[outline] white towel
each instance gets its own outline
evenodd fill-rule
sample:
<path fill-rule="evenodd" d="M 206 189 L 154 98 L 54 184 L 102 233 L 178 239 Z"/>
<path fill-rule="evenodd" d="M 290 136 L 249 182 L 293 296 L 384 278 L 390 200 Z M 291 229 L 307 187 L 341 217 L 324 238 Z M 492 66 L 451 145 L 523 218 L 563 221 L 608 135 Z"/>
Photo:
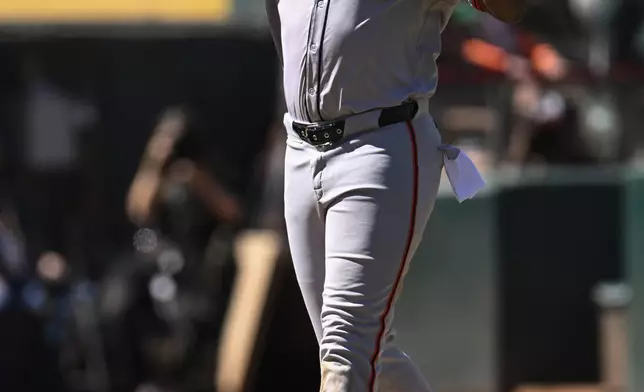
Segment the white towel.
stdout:
<path fill-rule="evenodd" d="M 452 189 L 459 203 L 465 200 L 473 198 L 479 191 L 485 187 L 485 182 L 479 172 L 475 165 L 468 155 L 458 148 L 450 145 L 443 145 L 438 148 L 443 152 L 443 157 L 445 170 Z"/>

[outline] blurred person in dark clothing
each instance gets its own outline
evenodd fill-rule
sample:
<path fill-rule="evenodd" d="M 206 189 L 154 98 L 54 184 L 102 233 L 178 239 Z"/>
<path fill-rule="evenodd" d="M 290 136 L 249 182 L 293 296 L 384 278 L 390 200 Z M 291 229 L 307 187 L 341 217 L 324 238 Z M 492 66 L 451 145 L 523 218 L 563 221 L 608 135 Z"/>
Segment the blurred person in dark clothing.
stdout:
<path fill-rule="evenodd" d="M 160 228 L 164 233 L 174 240 L 196 249 L 205 249 L 208 241 L 217 223 L 223 223 L 233 226 L 240 226 L 244 218 L 243 204 L 241 199 L 225 187 L 212 174 L 212 157 L 215 153 L 203 123 L 185 109 L 177 108 L 166 112 L 150 139 L 138 170 L 133 181 L 126 203 L 128 215 L 134 224 L 140 227 L 153 226 Z"/>
<path fill-rule="evenodd" d="M 217 342 L 235 272 L 232 246 L 235 235 L 239 230 L 254 224 L 254 212 L 257 208 L 256 191 L 247 196 L 248 190 L 261 189 L 261 184 L 252 184 L 257 179 L 252 170 L 265 148 L 250 149 L 236 158 L 248 167 L 235 166 L 234 161 L 220 155 L 229 145 L 230 140 L 219 140 L 211 125 L 192 110 L 185 107 L 167 109 L 150 138 L 126 200 L 127 215 L 139 229 L 136 242 L 147 241 L 153 237 L 155 244 L 161 242 L 181 253 L 180 271 L 168 274 L 142 262 L 146 255 L 139 252 L 124 262 L 142 266 L 138 270 L 121 266 L 121 273 L 129 274 L 130 300 L 121 310 L 121 324 L 127 326 L 119 331 L 127 338 L 112 336 L 112 340 L 121 342 L 121 354 L 112 352 L 112 357 L 122 355 L 131 346 L 129 357 L 133 359 L 138 372 L 132 376 L 137 383 L 145 381 L 168 387 L 194 391 L 210 391 L 213 387 L 213 374 Z M 177 285 L 176 301 L 181 308 L 179 319 L 166 318 L 159 310 L 152 287 L 161 278 Z M 266 144 L 268 130 L 257 130 L 255 136 Z M 226 171 L 237 175 L 222 179 L 217 174 Z M 114 280 L 114 274 L 107 276 L 107 281 Z M 136 343 L 123 345 L 124 341 Z"/>

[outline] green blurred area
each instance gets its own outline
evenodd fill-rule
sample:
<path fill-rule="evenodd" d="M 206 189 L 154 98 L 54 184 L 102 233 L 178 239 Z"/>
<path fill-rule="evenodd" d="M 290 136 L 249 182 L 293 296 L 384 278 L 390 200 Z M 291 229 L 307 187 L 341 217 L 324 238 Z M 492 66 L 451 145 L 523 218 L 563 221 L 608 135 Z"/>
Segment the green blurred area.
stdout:
<path fill-rule="evenodd" d="M 481 17 L 481 13 L 470 6 L 466 3 L 462 3 L 464 2 L 458 4 L 453 13 L 452 20 L 460 24 L 472 24 L 478 21 Z"/>
<path fill-rule="evenodd" d="M 626 268 L 627 281 L 633 291 L 633 297 L 629 307 L 630 329 L 629 347 L 631 348 L 630 357 L 630 392 L 640 391 L 644 389 L 644 202 L 644 173 L 640 170 L 634 169 L 627 174 L 624 212 L 626 223 L 625 246 Z"/>
<path fill-rule="evenodd" d="M 489 390 L 510 391 L 520 384 L 558 381 L 562 383 L 592 384 L 600 382 L 602 358 L 598 320 L 600 313 L 592 298 L 593 289 L 600 283 L 627 282 L 635 293 L 629 308 L 630 392 L 640 392 L 644 386 L 644 297 L 641 289 L 644 285 L 644 171 L 636 167 L 575 168 L 553 167 L 497 172 L 489 176 L 486 192 L 475 199 L 458 204 L 447 187 L 437 203 L 424 239 L 413 262 L 397 312 L 397 321 L 402 343 L 423 370 L 431 374 L 436 389 Z M 460 366 L 465 357 L 468 365 Z"/>

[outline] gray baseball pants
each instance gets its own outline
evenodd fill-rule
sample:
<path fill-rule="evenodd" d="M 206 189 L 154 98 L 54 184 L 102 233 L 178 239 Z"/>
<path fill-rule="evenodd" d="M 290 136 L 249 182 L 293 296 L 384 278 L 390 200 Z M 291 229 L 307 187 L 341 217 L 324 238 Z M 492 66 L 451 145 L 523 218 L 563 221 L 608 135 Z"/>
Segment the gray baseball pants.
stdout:
<path fill-rule="evenodd" d="M 422 109 L 413 120 L 366 132 L 344 140 L 338 145 L 323 151 L 303 142 L 292 129 L 287 114 L 285 122 L 288 133 L 285 161 L 285 215 L 290 248 L 297 278 L 320 348 L 321 392 L 430 392 L 427 381 L 410 359 L 396 344 L 391 326 L 395 304 L 411 259 L 421 239 L 437 195 L 442 169 L 442 153 L 437 149 L 442 141 L 431 116 Z"/>

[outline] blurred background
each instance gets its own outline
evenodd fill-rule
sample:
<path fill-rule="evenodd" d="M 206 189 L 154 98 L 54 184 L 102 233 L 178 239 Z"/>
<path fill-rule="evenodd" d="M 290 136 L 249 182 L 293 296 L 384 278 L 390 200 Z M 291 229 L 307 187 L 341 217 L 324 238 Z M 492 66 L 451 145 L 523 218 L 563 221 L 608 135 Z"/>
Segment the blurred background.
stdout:
<path fill-rule="evenodd" d="M 92 0 L 4 0 L 0 2 L 0 392 L 188 392 L 315 391 L 318 387 L 317 347 L 290 265 L 282 218 L 282 165 L 284 142 L 279 66 L 264 18 L 264 2 L 247 0 Z M 431 107 L 445 140 L 470 151 L 490 185 L 477 199 L 459 205 L 448 188 L 442 189 L 425 238 L 415 258 L 398 307 L 396 324 L 402 345 L 429 376 L 436 392 L 644 392 L 644 243 L 644 54 L 644 4 L 639 0 L 534 0 L 522 25 L 506 26 L 464 5 L 458 7 L 444 35 L 444 52 L 439 60 L 440 85 Z"/>

